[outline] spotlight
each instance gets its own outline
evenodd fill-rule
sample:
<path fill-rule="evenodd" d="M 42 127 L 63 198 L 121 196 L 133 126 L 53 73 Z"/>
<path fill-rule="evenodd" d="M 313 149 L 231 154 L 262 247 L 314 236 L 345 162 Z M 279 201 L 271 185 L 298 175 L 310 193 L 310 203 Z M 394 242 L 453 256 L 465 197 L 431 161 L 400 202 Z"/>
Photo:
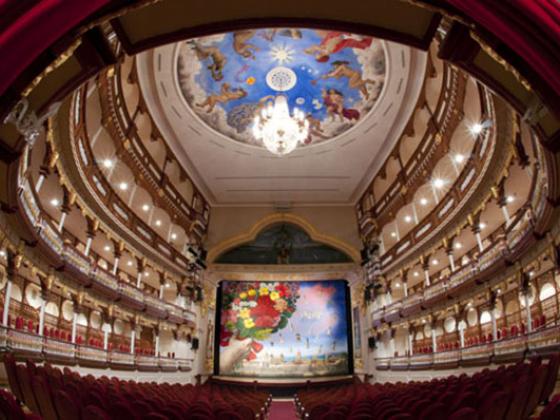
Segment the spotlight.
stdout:
<path fill-rule="evenodd" d="M 131 267 L 133 264 L 133 262 L 132 261 L 128 261 L 127 264 L 127 266 Z"/>
<path fill-rule="evenodd" d="M 413 271 L 413 276 L 416 277 L 420 276 L 419 275 L 419 274 L 416 270 L 414 273 Z"/>
<path fill-rule="evenodd" d="M 428 204 L 428 200 L 426 198 L 422 198 L 420 199 L 420 203 L 422 206 L 426 206 Z"/>
<path fill-rule="evenodd" d="M 174 240 L 177 238 L 177 234 L 176 233 L 172 233 L 171 235 L 171 239 Z"/>
<path fill-rule="evenodd" d="M 108 169 L 112 167 L 113 167 L 114 163 L 111 159 L 104 159 L 102 163 L 104 167 Z"/>
<path fill-rule="evenodd" d="M 143 204 L 145 205 L 142 205 L 142 209 L 145 213 L 146 212 L 150 209 L 150 206 L 147 204 Z"/>
<path fill-rule="evenodd" d="M 455 162 L 460 164 L 461 163 L 465 160 L 465 156 L 462 154 L 459 153 L 454 156 L 454 160 Z"/>
<path fill-rule="evenodd" d="M 412 220 L 411 216 L 407 215 L 404 218 L 405 222 L 410 223 Z"/>
<path fill-rule="evenodd" d="M 461 249 L 462 248 L 462 244 L 460 242 L 456 242 L 455 244 L 455 248 L 457 249 Z"/>
<path fill-rule="evenodd" d="M 477 135 L 481 133 L 483 129 L 484 128 L 482 124 L 478 123 L 475 123 L 469 127 L 469 130 L 473 135 Z"/>
<path fill-rule="evenodd" d="M 105 245 L 107 246 L 104 246 L 104 251 L 108 252 L 109 250 L 110 252 L 110 248 L 111 249 L 109 245 Z"/>
<path fill-rule="evenodd" d="M 128 189 L 128 184 L 125 182 L 120 182 L 118 186 L 120 190 L 124 191 Z"/>
<path fill-rule="evenodd" d="M 512 203 L 515 199 L 512 195 L 510 195 L 506 197 L 506 202 L 508 203 Z"/>
<path fill-rule="evenodd" d="M 432 265 L 434 265 L 434 266 L 439 264 L 439 261 L 437 259 L 433 259 L 432 261 Z"/>
<path fill-rule="evenodd" d="M 486 228 L 487 225 L 483 222 L 482 221 L 479 225 L 479 227 L 481 230 Z"/>
<path fill-rule="evenodd" d="M 445 183 L 446 182 L 442 179 L 440 178 L 436 178 L 433 180 L 433 184 L 435 188 L 439 189 L 443 187 Z"/>
<path fill-rule="evenodd" d="M 162 223 L 161 220 L 160 221 L 159 219 L 155 221 L 155 225 L 157 226 L 161 226 Z"/>
<path fill-rule="evenodd" d="M 57 207 L 60 203 L 60 202 L 57 198 L 53 198 L 50 202 L 51 205 L 55 207 Z"/>

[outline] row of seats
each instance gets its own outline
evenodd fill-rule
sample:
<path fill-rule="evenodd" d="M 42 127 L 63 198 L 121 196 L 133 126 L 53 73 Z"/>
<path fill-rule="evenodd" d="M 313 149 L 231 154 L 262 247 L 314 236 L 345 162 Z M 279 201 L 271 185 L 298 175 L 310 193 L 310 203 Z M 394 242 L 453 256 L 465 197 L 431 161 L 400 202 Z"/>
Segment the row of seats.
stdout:
<path fill-rule="evenodd" d="M 509 328 L 505 326 L 498 330 L 497 331 L 497 338 L 498 340 L 516 337 L 520 335 L 524 335 L 526 330 L 525 323 L 521 323 L 521 326 L 513 325 Z M 467 347 L 494 342 L 493 341 L 493 337 L 491 333 L 475 336 L 465 337 L 465 346 Z M 438 351 L 447 351 L 461 348 L 459 341 L 452 342 L 438 343 Z M 532 321 L 533 329 L 534 330 L 542 328 L 546 326 L 546 319 L 545 315 L 542 315 Z M 426 346 L 420 346 L 415 349 L 415 353 L 428 354 L 433 352 L 433 348 L 430 344 Z"/>
<path fill-rule="evenodd" d="M 217 419 L 250 420 L 266 416 L 271 399 L 269 394 L 243 388 L 234 388 L 212 384 L 198 385 L 143 383 L 104 376 L 96 379 L 92 375 L 82 376 L 65 367 L 63 371 L 48 364 L 38 366 L 29 361 L 25 364 L 17 364 L 11 355 L 7 355 L 4 360 L 10 386 L 18 401 L 22 402 L 34 413 L 39 415 L 45 420 L 107 420 L 111 419 L 144 420 L 210 420 Z M 15 412 L 6 418 L 19 418 Z"/>
<path fill-rule="evenodd" d="M 520 420 L 529 418 L 539 403 L 546 403 L 554 390 L 560 364 L 560 355 L 555 355 L 546 361 L 536 358 L 529 363 L 522 362 L 508 367 L 502 366 L 495 370 L 486 369 L 471 376 L 465 374 L 421 382 L 374 384 L 355 383 L 335 389 L 329 388 L 302 391 L 296 395 L 296 405 L 301 416 L 313 420 L 337 420 L 341 419 L 362 420 L 401 420 L 408 419 L 431 420 Z M 560 409 L 555 399 L 547 409 L 553 417 L 543 417 L 547 420 L 554 418 Z"/>

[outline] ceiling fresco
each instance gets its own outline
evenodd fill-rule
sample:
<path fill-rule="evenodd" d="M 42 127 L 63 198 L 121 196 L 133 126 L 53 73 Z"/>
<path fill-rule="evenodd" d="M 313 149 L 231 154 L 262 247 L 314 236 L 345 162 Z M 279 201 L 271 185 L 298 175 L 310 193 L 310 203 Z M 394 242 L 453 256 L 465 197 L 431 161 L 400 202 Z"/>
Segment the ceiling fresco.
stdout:
<path fill-rule="evenodd" d="M 304 144 L 316 144 L 343 134 L 360 122 L 372 109 L 380 96 L 385 83 L 386 67 L 384 46 L 381 41 L 371 37 L 331 31 L 292 28 L 288 29 L 271 29 L 245 30 L 198 38 L 183 42 L 179 49 L 176 69 L 179 87 L 190 109 L 208 126 L 217 132 L 241 143 L 262 146 L 252 135 L 253 118 L 277 95 L 286 95 L 291 111 L 296 107 L 304 112 L 310 125 L 310 133 Z"/>

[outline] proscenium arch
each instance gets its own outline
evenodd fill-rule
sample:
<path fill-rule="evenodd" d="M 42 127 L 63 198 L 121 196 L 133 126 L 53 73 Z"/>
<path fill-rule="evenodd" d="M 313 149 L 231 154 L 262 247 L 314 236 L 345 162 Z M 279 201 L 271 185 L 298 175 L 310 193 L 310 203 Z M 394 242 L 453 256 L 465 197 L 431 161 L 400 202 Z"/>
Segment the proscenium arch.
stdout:
<path fill-rule="evenodd" d="M 296 225 L 306 232 L 310 237 L 314 241 L 326 244 L 345 253 L 356 263 L 360 262 L 360 252 L 354 247 L 346 242 L 332 236 L 321 233 L 308 221 L 302 217 L 289 213 L 274 213 L 263 218 L 255 223 L 248 231 L 223 240 L 208 250 L 207 262 L 212 263 L 221 255 L 225 252 L 239 246 L 255 240 L 258 234 L 269 227 L 276 224 L 285 223 Z"/>

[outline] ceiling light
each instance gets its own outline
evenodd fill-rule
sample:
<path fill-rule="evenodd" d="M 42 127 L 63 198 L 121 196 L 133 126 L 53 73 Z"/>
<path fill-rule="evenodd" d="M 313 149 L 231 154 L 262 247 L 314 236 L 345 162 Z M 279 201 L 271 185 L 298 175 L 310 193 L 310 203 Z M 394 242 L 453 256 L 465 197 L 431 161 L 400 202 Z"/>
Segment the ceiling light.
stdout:
<path fill-rule="evenodd" d="M 111 168 L 114 164 L 114 162 L 110 159 L 104 159 L 102 163 L 104 168 Z"/>
<path fill-rule="evenodd" d="M 536 274 L 534 273 L 536 272 L 532 271 L 530 273 L 529 271 L 529 276 L 532 277 Z"/>
<path fill-rule="evenodd" d="M 119 189 L 124 191 L 128 189 L 128 184 L 126 182 L 122 182 L 118 184 L 119 188 Z"/>
<path fill-rule="evenodd" d="M 473 124 L 469 127 L 469 131 L 474 135 L 477 135 L 481 133 L 484 127 L 483 126 L 481 123 L 477 123 Z"/>
<path fill-rule="evenodd" d="M 128 261 L 127 264 L 127 266 L 131 267 L 133 264 L 133 262 L 132 261 Z"/>
<path fill-rule="evenodd" d="M 50 202 L 51 205 L 57 207 L 60 203 L 60 202 L 57 198 L 53 198 Z"/>
<path fill-rule="evenodd" d="M 395 288 L 400 288 L 401 287 L 400 283 L 396 283 L 395 286 Z"/>
<path fill-rule="evenodd" d="M 175 240 L 177 238 L 177 234 L 176 233 L 172 233 L 171 235 L 171 239 Z"/>
<path fill-rule="evenodd" d="M 426 322 L 425 318 L 424 320 L 423 318 L 422 323 L 425 324 Z"/>
<path fill-rule="evenodd" d="M 454 160 L 455 162 L 460 164 L 461 163 L 465 160 L 465 156 L 459 153 L 454 156 Z"/>
<path fill-rule="evenodd" d="M 107 252 L 111 250 L 109 249 L 111 249 L 109 245 L 105 245 L 107 246 L 104 246 L 104 251 L 108 251 Z"/>
<path fill-rule="evenodd" d="M 405 222 L 410 223 L 412 220 L 411 216 L 407 215 L 404 218 Z"/>
<path fill-rule="evenodd" d="M 308 138 L 309 132 L 309 122 L 303 112 L 295 107 L 291 116 L 290 113 L 287 97 L 283 95 L 279 95 L 274 98 L 274 102 L 270 101 L 266 107 L 262 109 L 260 115 L 255 116 L 253 127 L 253 135 L 257 140 L 261 140 L 266 148 L 272 153 L 281 156 L 291 153 L 297 146 L 301 142 Z M 279 90 L 288 90 L 283 88 L 279 88 Z"/>
<path fill-rule="evenodd" d="M 487 225 L 483 222 L 482 221 L 479 225 L 479 227 L 481 230 L 486 228 Z"/>
<path fill-rule="evenodd" d="M 396 232 L 391 232 L 391 237 L 396 237 L 396 235 L 397 237 Z"/>
<path fill-rule="evenodd" d="M 146 277 L 150 276 L 149 275 L 149 272 L 145 271 L 144 273 L 143 271 L 143 275 Z"/>
<path fill-rule="evenodd" d="M 172 287 L 171 286 L 170 283 L 165 283 L 165 287 L 168 288 Z"/>
<path fill-rule="evenodd" d="M 440 262 L 436 259 L 433 259 L 432 261 L 432 265 L 438 265 L 439 263 Z"/>
<path fill-rule="evenodd" d="M 445 181 L 443 179 L 439 178 L 435 178 L 432 182 L 434 187 L 439 189 L 443 187 L 445 183 Z"/>
<path fill-rule="evenodd" d="M 455 248 L 457 249 L 461 249 L 463 247 L 461 243 L 460 242 L 456 242 L 455 244 Z"/>
<path fill-rule="evenodd" d="M 155 221 L 155 225 L 157 226 L 161 226 L 162 223 L 161 220 L 160 221 L 159 219 Z"/>
<path fill-rule="evenodd" d="M 6 255 L 6 251 L 4 250 L 0 250 L 0 257 L 5 257 Z"/>
<path fill-rule="evenodd" d="M 420 204 L 424 206 L 428 204 L 428 200 L 425 198 L 421 198 L 420 200 Z"/>
<path fill-rule="evenodd" d="M 142 209 L 145 213 L 146 212 L 149 210 L 150 206 L 148 204 L 144 204 L 143 206 L 142 204 Z"/>
<path fill-rule="evenodd" d="M 510 195 L 509 194 L 506 198 L 506 202 L 508 203 L 512 203 L 515 199 L 514 196 Z"/>
<path fill-rule="evenodd" d="M 414 272 L 413 273 L 414 277 L 418 277 L 419 275 L 420 274 L 416 271 Z"/>

